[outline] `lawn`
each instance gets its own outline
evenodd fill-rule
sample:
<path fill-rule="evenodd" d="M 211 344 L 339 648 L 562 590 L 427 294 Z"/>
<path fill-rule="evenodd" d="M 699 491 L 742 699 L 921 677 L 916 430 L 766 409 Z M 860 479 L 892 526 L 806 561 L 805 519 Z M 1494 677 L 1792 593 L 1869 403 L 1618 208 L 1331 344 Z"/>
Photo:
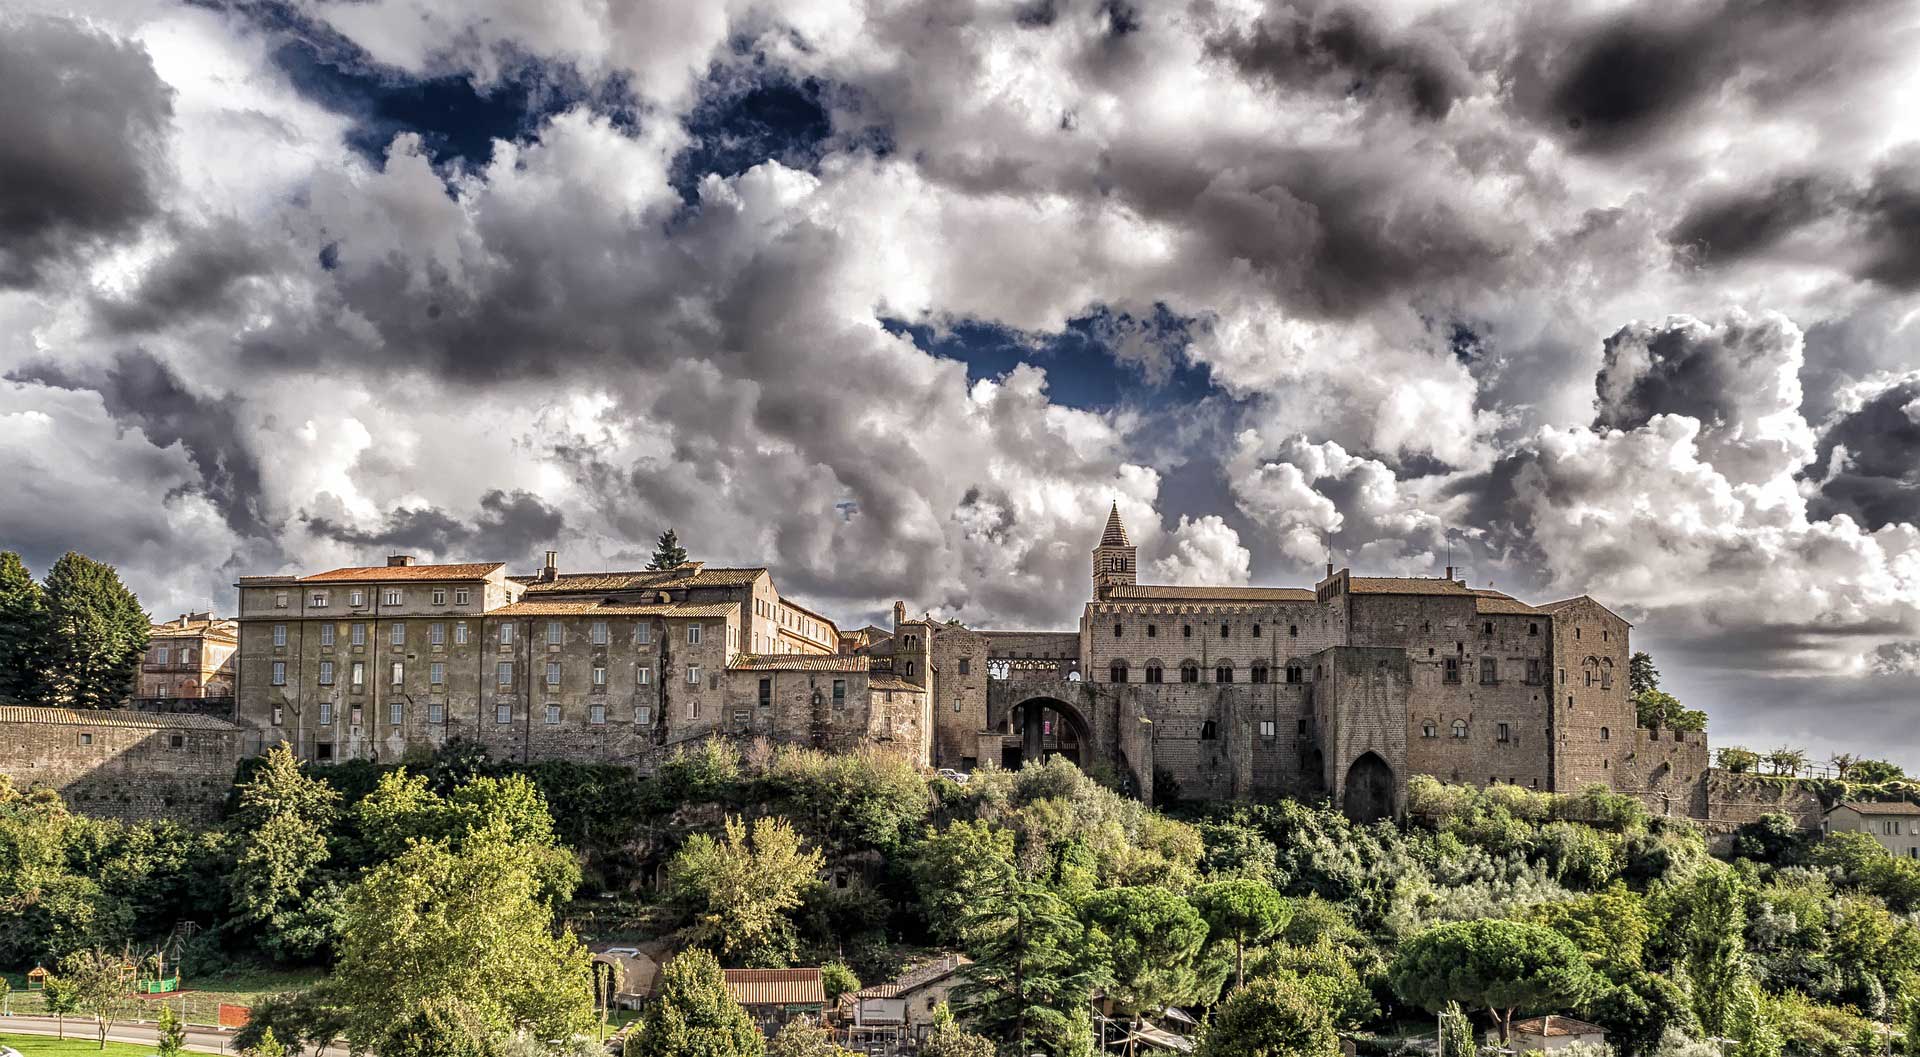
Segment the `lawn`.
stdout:
<path fill-rule="evenodd" d="M 98 1042 L 91 1039 L 71 1037 L 62 1040 L 52 1036 L 0 1034 L 0 1046 L 7 1046 L 19 1051 L 25 1057 L 117 1057 L 148 1057 L 154 1052 L 153 1045 L 145 1045 L 109 1042 L 104 1050 L 100 1049 Z M 92 1024 L 81 1024 L 82 1034 L 91 1028 Z"/>
<path fill-rule="evenodd" d="M 209 1025 L 217 1023 L 218 1006 L 222 1003 L 248 1006 L 265 995 L 306 989 L 325 977 L 318 969 L 250 968 L 200 977 L 189 973 L 184 981 L 185 992 L 165 998 L 165 1003 L 181 1013 L 188 1024 Z M 31 1015 L 43 1012 L 41 994 L 24 990 L 24 977 L 17 973 L 7 974 L 16 988 L 6 1001 L 14 1015 Z M 157 1014 L 160 997 L 142 1000 L 142 1008 L 148 1010 L 141 1019 L 152 1020 Z M 31 1051 L 22 1050 L 30 1057 Z"/>

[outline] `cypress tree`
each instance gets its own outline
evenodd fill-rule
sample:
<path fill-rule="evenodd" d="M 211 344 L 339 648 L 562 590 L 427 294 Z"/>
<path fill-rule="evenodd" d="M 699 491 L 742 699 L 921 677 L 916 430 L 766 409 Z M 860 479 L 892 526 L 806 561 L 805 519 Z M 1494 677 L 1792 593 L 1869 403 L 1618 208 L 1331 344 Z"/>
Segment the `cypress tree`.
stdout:
<path fill-rule="evenodd" d="M 47 576 L 45 587 L 53 635 L 50 667 L 52 696 L 61 703 L 76 708 L 118 708 L 130 694 L 138 664 L 147 647 L 151 624 L 136 596 L 123 585 L 113 567 L 71 551 L 56 561 Z"/>
<path fill-rule="evenodd" d="M 688 561 L 688 552 L 680 546 L 674 529 L 668 528 L 658 539 L 656 548 L 647 567 L 650 570 L 670 570 Z"/>
<path fill-rule="evenodd" d="M 17 552 L 0 552 L 0 702 L 46 703 L 46 669 L 50 648 L 51 627 L 44 590 L 34 580 Z"/>

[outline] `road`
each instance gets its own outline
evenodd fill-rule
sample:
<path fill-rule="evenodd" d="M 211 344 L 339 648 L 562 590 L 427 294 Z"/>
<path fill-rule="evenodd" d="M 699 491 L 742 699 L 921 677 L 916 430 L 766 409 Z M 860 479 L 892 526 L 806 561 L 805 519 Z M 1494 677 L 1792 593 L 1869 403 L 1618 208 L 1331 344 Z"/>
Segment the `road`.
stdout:
<path fill-rule="evenodd" d="M 203 1026 L 188 1026 L 186 1030 L 187 1049 L 197 1052 L 227 1054 L 236 1052 L 230 1045 L 231 1033 Z M 52 1017 L 10 1016 L 0 1018 L 0 1033 L 26 1034 L 54 1036 L 58 1033 L 58 1023 Z M 108 1041 L 135 1044 L 151 1044 L 157 1041 L 156 1028 L 150 1023 L 116 1022 L 108 1033 Z M 96 1024 L 85 1018 L 69 1016 L 64 1024 L 67 1038 L 98 1039 Z M 324 1051 L 325 1057 L 348 1057 L 348 1050 L 336 1045 Z"/>

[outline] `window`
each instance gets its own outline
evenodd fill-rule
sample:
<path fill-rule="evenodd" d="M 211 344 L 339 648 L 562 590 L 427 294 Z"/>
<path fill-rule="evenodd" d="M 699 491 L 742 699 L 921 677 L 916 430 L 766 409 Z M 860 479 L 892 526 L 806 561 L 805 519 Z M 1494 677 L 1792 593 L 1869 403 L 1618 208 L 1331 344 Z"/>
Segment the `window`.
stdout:
<path fill-rule="evenodd" d="M 1120 624 L 1114 624 L 1114 637 L 1117 639 L 1123 637 L 1124 631 L 1124 625 Z"/>
<path fill-rule="evenodd" d="M 1262 626 L 1258 623 L 1252 624 L 1252 636 L 1257 638 L 1262 636 Z"/>
<path fill-rule="evenodd" d="M 1182 683 L 1199 683 L 1199 668 L 1196 662 L 1189 660 L 1181 663 L 1180 671 Z"/>
<path fill-rule="evenodd" d="M 509 661 L 503 661 L 496 664 L 496 683 L 501 686 L 510 686 L 513 681 L 513 663 Z"/>
<path fill-rule="evenodd" d="M 1224 639 L 1230 637 L 1230 625 L 1226 623 L 1222 623 L 1220 627 L 1220 637 Z"/>
<path fill-rule="evenodd" d="M 1430 739 L 1437 738 L 1438 734 L 1437 724 L 1431 720 L 1426 720 L 1422 722 L 1422 737 Z"/>
<path fill-rule="evenodd" d="M 832 704 L 836 709 L 845 707 L 847 685 L 844 679 L 835 679 L 832 683 Z"/>
<path fill-rule="evenodd" d="M 551 661 L 546 663 L 545 674 L 545 684 L 550 687 L 558 687 L 561 682 L 561 662 Z"/>
<path fill-rule="evenodd" d="M 1497 741 L 1504 743 L 1511 742 L 1511 737 L 1510 724 L 1506 722 L 1499 722 L 1497 725 Z"/>
<path fill-rule="evenodd" d="M 689 719 L 700 719 L 702 703 L 699 699 L 692 699 L 688 705 L 687 714 Z"/>
<path fill-rule="evenodd" d="M 334 746 L 329 742 L 320 742 L 316 744 L 316 759 L 320 761 L 332 761 Z"/>
<path fill-rule="evenodd" d="M 697 624 L 688 625 L 687 632 L 687 643 L 690 645 L 696 645 L 701 642 L 702 626 Z M 908 646 L 912 645 L 910 636 Z"/>
<path fill-rule="evenodd" d="M 289 607 L 289 595 L 286 591 L 275 592 L 274 599 L 274 608 L 284 609 Z"/>
<path fill-rule="evenodd" d="M 604 725 L 606 721 L 606 707 L 604 703 L 595 702 L 589 706 L 589 725 Z"/>
<path fill-rule="evenodd" d="M 1485 621 L 1483 624 L 1483 635 L 1492 635 L 1494 626 L 1492 621 Z"/>
<path fill-rule="evenodd" d="M 1269 669 L 1265 662 L 1255 662 L 1252 666 L 1250 672 L 1250 681 L 1255 684 L 1264 684 L 1268 682 Z"/>
<path fill-rule="evenodd" d="M 1122 660 L 1117 660 L 1111 663 L 1109 673 L 1111 683 L 1128 683 L 1128 664 Z"/>
<path fill-rule="evenodd" d="M 404 724 L 404 701 L 394 700 L 389 703 L 389 725 L 398 727 Z"/>
<path fill-rule="evenodd" d="M 395 622 L 390 625 L 390 644 L 396 646 L 403 646 L 406 641 L 406 627 L 404 622 Z"/>
<path fill-rule="evenodd" d="M 1299 630 L 1297 625 L 1290 625 L 1289 632 L 1290 637 L 1298 637 Z"/>
<path fill-rule="evenodd" d="M 1291 684 L 1299 684 L 1304 682 L 1304 667 L 1300 665 L 1289 665 L 1286 670 L 1286 681 Z"/>
<path fill-rule="evenodd" d="M 169 657 L 169 649 L 163 645 L 155 649 L 155 663 L 159 665 L 167 665 Z M 282 639 L 284 639 L 284 625 L 276 625 L 276 630 L 280 632 Z M 275 644 L 280 645 L 284 645 L 284 641 Z"/>
<path fill-rule="evenodd" d="M 318 708 L 318 724 L 324 726 L 333 725 L 333 703 L 329 701 L 320 701 Z"/>
<path fill-rule="evenodd" d="M 429 644 L 433 646 L 443 646 L 445 642 L 445 625 L 441 623 L 430 623 L 429 628 Z"/>
<path fill-rule="evenodd" d="M 287 644 L 287 626 L 284 624 L 274 624 L 272 628 L 273 645 L 276 647 L 285 647 Z M 165 658 L 163 653 L 162 662 L 164 663 Z"/>
<path fill-rule="evenodd" d="M 271 684 L 277 686 L 284 686 L 286 682 L 286 662 L 282 661 L 272 661 Z"/>
<path fill-rule="evenodd" d="M 350 606 L 355 607 L 361 607 L 365 605 L 365 593 L 363 590 L 356 589 L 349 591 L 349 598 Z"/>
<path fill-rule="evenodd" d="M 1203 722 L 1200 735 L 1201 740 L 1215 740 L 1217 737 L 1217 726 L 1214 720 L 1209 719 Z"/>
<path fill-rule="evenodd" d="M 454 623 L 454 636 L 453 640 L 455 645 L 466 645 L 468 642 L 468 626 L 466 622 L 463 621 Z"/>
<path fill-rule="evenodd" d="M 514 640 L 514 625 L 510 623 L 504 623 L 499 626 L 498 638 L 499 644 L 503 646 L 511 644 Z"/>
<path fill-rule="evenodd" d="M 350 674 L 350 686 L 357 691 L 365 685 L 365 662 L 355 661 L 351 663 Z"/>
<path fill-rule="evenodd" d="M 349 710 L 349 723 L 356 729 L 360 727 L 362 723 L 362 709 L 359 704 L 355 703 L 350 705 Z"/>
<path fill-rule="evenodd" d="M 1192 638 L 1192 629 L 1191 625 L 1183 625 L 1182 628 L 1183 638 Z"/>
<path fill-rule="evenodd" d="M 429 681 L 431 685 L 438 686 L 445 685 L 446 666 L 444 662 L 431 662 L 430 667 L 430 674 Z"/>
<path fill-rule="evenodd" d="M 1600 684 L 1602 689 L 1610 689 L 1613 681 L 1613 675 L 1610 659 L 1604 659 L 1600 673 Z"/>
<path fill-rule="evenodd" d="M 1881 831 L 1883 835 L 1897 835 L 1899 832 L 1899 825 L 1897 820 L 1882 820 L 1881 827 Z"/>
<path fill-rule="evenodd" d="M 444 703 L 438 702 L 428 702 L 428 723 L 434 725 L 444 724 Z"/>
<path fill-rule="evenodd" d="M 1153 638 L 1157 637 L 1157 625 L 1150 624 L 1146 626 L 1146 637 Z"/>
<path fill-rule="evenodd" d="M 1481 657 L 1480 662 L 1479 682 L 1483 685 L 1494 685 L 1498 684 L 1497 669 L 1497 659 L 1490 657 Z"/>
<path fill-rule="evenodd" d="M 1451 657 L 1444 659 L 1444 683 L 1455 684 L 1460 682 L 1459 663 L 1456 658 Z"/>
<path fill-rule="evenodd" d="M 1276 725 L 1274 721 L 1270 720 L 1262 720 L 1260 724 L 1260 733 L 1262 737 L 1270 739 L 1276 737 Z"/>
<path fill-rule="evenodd" d="M 546 642 L 550 646 L 563 644 L 564 635 L 562 622 L 556 621 L 548 621 L 546 627 Z"/>
<path fill-rule="evenodd" d="M 690 684 L 698 684 L 700 681 L 700 668 L 696 665 L 689 665 L 687 669 L 687 682 Z"/>
<path fill-rule="evenodd" d="M 651 707 L 648 705 L 636 705 L 634 711 L 634 722 L 639 725 L 650 725 L 652 721 L 651 716 Z"/>
<path fill-rule="evenodd" d="M 650 667 L 643 664 L 636 667 L 636 684 L 640 686 L 650 685 L 652 672 Z"/>
<path fill-rule="evenodd" d="M 334 685 L 334 663 L 330 661 L 320 661 L 318 669 L 318 684 L 323 685 Z"/>
<path fill-rule="evenodd" d="M 335 645 L 336 629 L 335 625 L 329 622 L 320 625 L 320 643 L 323 648 L 331 648 Z"/>
<path fill-rule="evenodd" d="M 768 677 L 761 677 L 758 681 L 758 706 L 763 707 L 769 707 L 771 703 L 772 679 Z"/>
<path fill-rule="evenodd" d="M 561 721 L 561 706 L 557 703 L 548 703 L 545 707 L 545 723 L 548 725 L 558 725 Z"/>
<path fill-rule="evenodd" d="M 1466 721 L 1456 719 L 1451 726 L 1452 736 L 1456 738 L 1467 738 L 1469 729 Z"/>
<path fill-rule="evenodd" d="M 1537 637 L 1539 633 L 1539 626 L 1537 622 L 1529 622 L 1528 629 L 1528 635 L 1531 637 Z"/>
<path fill-rule="evenodd" d="M 733 711 L 733 721 L 736 726 L 745 727 L 750 724 L 751 713 L 748 710 L 738 709 Z"/>
<path fill-rule="evenodd" d="M 442 606 L 446 605 L 447 599 L 447 591 L 443 588 L 436 588 L 431 591 L 431 604 L 435 606 Z"/>
<path fill-rule="evenodd" d="M 284 708 L 279 705 L 274 705 L 271 710 L 271 723 L 276 726 L 282 725 L 284 720 Z M 91 735 L 83 735 L 87 740 L 82 743 L 91 744 Z"/>
<path fill-rule="evenodd" d="M 366 644 L 367 626 L 363 623 L 355 623 L 350 626 L 350 642 L 352 646 L 362 647 Z"/>
<path fill-rule="evenodd" d="M 606 645 L 609 641 L 609 633 L 608 624 L 603 621 L 595 621 L 590 626 L 590 642 L 595 645 Z"/>
<path fill-rule="evenodd" d="M 914 678 L 916 673 L 915 662 L 909 659 L 905 664 L 904 677 L 909 678 Z"/>
<path fill-rule="evenodd" d="M 1604 726 L 1600 728 L 1599 736 L 1601 741 L 1610 741 L 1610 729 Z"/>
<path fill-rule="evenodd" d="M 310 606 L 313 608 L 326 608 L 328 604 L 328 592 L 324 591 L 313 591 L 310 597 Z"/>
<path fill-rule="evenodd" d="M 466 606 L 470 604 L 470 590 L 463 588 L 454 590 L 454 604 L 457 606 Z"/>
<path fill-rule="evenodd" d="M 1542 680 L 1542 662 L 1537 659 L 1528 659 L 1527 664 L 1526 685 L 1540 685 Z"/>
<path fill-rule="evenodd" d="M 496 705 L 496 723 L 500 725 L 507 725 L 512 723 L 512 708 L 510 704 L 500 703 Z"/>
<path fill-rule="evenodd" d="M 1158 661 L 1149 661 L 1146 667 L 1146 682 L 1150 684 L 1159 684 L 1163 682 L 1163 667 Z"/>
<path fill-rule="evenodd" d="M 962 676 L 966 676 L 970 674 L 970 659 L 964 657 L 959 659 L 958 664 L 958 674 Z"/>
<path fill-rule="evenodd" d="M 1224 663 L 1216 666 L 1216 682 L 1224 684 L 1233 683 L 1234 673 L 1234 667 L 1229 663 Z"/>
<path fill-rule="evenodd" d="M 402 593 L 399 589 L 391 588 L 385 590 L 383 604 L 390 606 L 396 606 L 401 604 L 403 598 Z"/>
<path fill-rule="evenodd" d="M 391 684 L 395 686 L 400 686 L 404 684 L 404 662 L 398 661 L 393 661 L 390 666 Z"/>

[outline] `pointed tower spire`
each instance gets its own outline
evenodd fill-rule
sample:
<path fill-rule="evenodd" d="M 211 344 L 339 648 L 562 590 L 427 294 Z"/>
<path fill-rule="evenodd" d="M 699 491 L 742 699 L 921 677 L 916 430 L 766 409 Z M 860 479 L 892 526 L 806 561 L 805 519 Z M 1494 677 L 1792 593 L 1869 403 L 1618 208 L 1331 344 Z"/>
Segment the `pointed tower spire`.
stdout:
<path fill-rule="evenodd" d="M 1111 588 L 1123 585 L 1133 585 L 1136 581 L 1136 548 L 1132 545 L 1119 514 L 1116 501 L 1110 506 L 1110 514 L 1100 541 L 1093 551 L 1093 585 L 1096 599 L 1105 598 Z"/>

